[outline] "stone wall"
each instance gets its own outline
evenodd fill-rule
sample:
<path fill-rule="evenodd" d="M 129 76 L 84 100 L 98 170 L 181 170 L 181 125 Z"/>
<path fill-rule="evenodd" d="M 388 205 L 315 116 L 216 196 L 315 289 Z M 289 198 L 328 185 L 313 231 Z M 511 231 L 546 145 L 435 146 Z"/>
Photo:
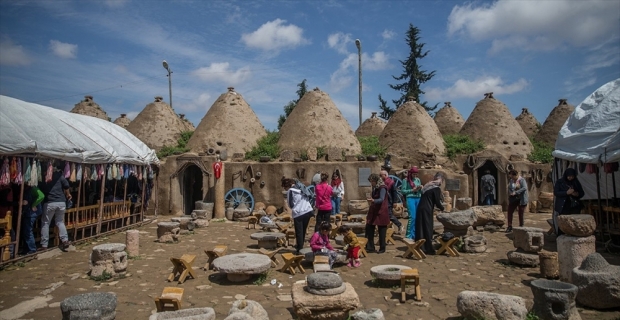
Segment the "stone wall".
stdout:
<path fill-rule="evenodd" d="M 345 198 L 342 205 L 343 209 L 346 213 L 349 200 L 365 199 L 365 193 L 370 192 L 370 187 L 362 187 L 358 186 L 360 168 L 369 168 L 372 173 L 379 173 L 382 161 L 375 161 L 307 162 L 237 162 L 225 161 L 223 173 L 221 179 L 225 179 L 225 193 L 234 188 L 243 188 L 251 192 L 256 202 L 262 202 L 268 205 L 282 206 L 283 202 L 281 183 L 282 176 L 289 178 L 298 178 L 297 172 L 301 173 L 305 171 L 305 176 L 299 179 L 309 185 L 314 174 L 319 170 L 331 174 L 336 168 L 340 169 L 345 185 Z M 171 156 L 162 161 L 158 178 L 158 214 L 167 215 L 183 215 L 183 172 L 171 181 L 170 176 L 187 161 L 181 156 Z M 443 172 L 448 179 L 460 179 L 460 191 L 451 191 L 450 195 L 460 197 L 470 196 L 468 176 L 464 174 L 457 174 L 444 169 L 420 169 L 420 177 L 423 183 L 428 181 L 437 172 Z M 203 200 L 207 202 L 213 202 L 215 198 L 214 193 L 214 182 L 212 176 L 203 176 Z M 208 172 L 213 173 L 212 165 L 215 160 L 214 156 L 201 156 L 200 158 Z M 250 181 L 250 165 L 255 177 L 258 171 L 262 174 L 252 185 Z M 264 186 L 259 185 L 262 181 L 266 182 Z M 246 180 L 242 181 L 245 173 Z"/>

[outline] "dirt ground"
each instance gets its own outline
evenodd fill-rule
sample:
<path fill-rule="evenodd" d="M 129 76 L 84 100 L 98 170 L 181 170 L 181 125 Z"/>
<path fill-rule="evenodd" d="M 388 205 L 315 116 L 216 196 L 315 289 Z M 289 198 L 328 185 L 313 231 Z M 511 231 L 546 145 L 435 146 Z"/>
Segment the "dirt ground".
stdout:
<path fill-rule="evenodd" d="M 140 227 L 140 256 L 136 259 L 130 259 L 127 277 L 100 283 L 89 279 L 87 275 L 89 254 L 94 245 L 113 242 L 125 243 L 125 234 L 121 233 L 99 239 L 90 243 L 78 245 L 76 251 L 61 254 L 51 259 L 29 261 L 23 264 L 11 266 L 0 272 L 0 319 L 62 319 L 59 303 L 69 296 L 87 292 L 114 292 L 118 295 L 117 319 L 147 319 L 155 310 L 153 298 L 159 295 L 165 286 L 176 286 L 184 288 L 183 308 L 210 307 L 215 309 L 218 319 L 225 318 L 235 298 L 256 300 L 264 307 L 272 320 L 295 319 L 290 295 L 292 284 L 312 272 L 308 264 L 305 274 L 290 275 L 272 268 L 263 284 L 255 284 L 257 277 L 245 283 L 230 283 L 219 273 L 200 269 L 208 259 L 202 250 L 220 243 L 228 244 L 229 253 L 257 252 L 257 242 L 250 239 L 250 234 L 257 230 L 246 230 L 247 223 L 237 222 L 212 222 L 208 228 L 196 229 L 194 234 L 182 236 L 177 244 L 161 244 L 156 242 L 156 222 Z M 532 294 L 528 284 L 539 276 L 538 268 L 521 268 L 509 265 L 506 259 L 506 252 L 512 249 L 512 242 L 504 232 L 491 233 L 485 232 L 489 244 L 487 252 L 480 254 L 463 254 L 459 257 L 435 256 L 419 261 L 400 257 L 406 248 L 402 242 L 389 246 L 385 254 L 370 253 L 360 268 L 350 269 L 345 266 L 335 267 L 343 279 L 353 285 L 364 308 L 380 308 L 387 319 L 459 319 L 456 303 L 457 294 L 464 290 L 479 290 L 520 296 L 526 299 L 529 308 L 532 304 Z M 381 264 L 400 264 L 417 268 L 421 274 L 422 303 L 412 299 L 403 304 L 398 301 L 400 289 L 393 286 L 380 287 L 373 281 L 369 271 L 371 266 Z M 187 253 L 196 254 L 195 267 L 198 279 L 190 279 L 180 285 L 175 282 L 170 283 L 165 280 L 172 268 L 169 258 Z M 620 319 L 620 310 L 601 311 L 578 308 L 583 320 Z M 547 229 L 546 220 L 549 214 L 527 214 L 526 225 Z M 620 265 L 620 256 L 602 253 L 611 264 Z M 547 236 L 545 245 L 548 250 L 555 250 L 555 240 Z M 276 279 L 283 287 L 269 284 L 271 279 Z M 55 289 L 50 284 L 65 282 Z"/>

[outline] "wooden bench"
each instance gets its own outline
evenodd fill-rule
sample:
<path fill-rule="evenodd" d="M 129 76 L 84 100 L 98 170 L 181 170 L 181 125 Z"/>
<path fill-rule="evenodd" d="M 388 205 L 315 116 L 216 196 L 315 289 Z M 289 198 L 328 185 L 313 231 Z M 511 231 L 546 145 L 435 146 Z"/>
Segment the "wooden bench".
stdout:
<path fill-rule="evenodd" d="M 395 231 L 393 228 L 388 228 L 386 231 L 386 244 L 390 244 L 395 245 L 396 243 L 392 236 L 394 235 Z M 379 244 L 379 243 L 378 239 L 376 243 Z"/>
<path fill-rule="evenodd" d="M 444 254 L 442 253 L 447 252 L 449 256 L 456 257 L 460 256 L 459 252 L 453 247 L 459 239 L 458 237 L 455 237 L 451 239 L 446 242 L 440 237 L 436 238 L 441 245 L 441 248 L 435 253 L 438 255 Z"/>
<path fill-rule="evenodd" d="M 271 261 L 271 265 L 272 267 L 276 267 L 279 263 L 279 262 L 276 257 L 276 255 L 280 250 L 282 248 L 280 248 L 270 251 L 266 249 L 262 248 L 260 248 L 258 252 L 269 257 Z"/>
<path fill-rule="evenodd" d="M 173 270 L 169 276 L 168 279 L 169 282 L 173 281 L 178 275 L 178 283 L 181 284 L 185 281 L 188 276 L 193 277 L 191 278 L 196 279 L 196 276 L 193 270 L 192 265 L 196 258 L 196 255 L 185 254 L 179 258 L 169 258 L 173 264 Z"/>
<path fill-rule="evenodd" d="M 364 257 L 368 257 L 368 254 L 365 248 L 368 242 L 368 240 L 367 238 L 359 237 L 358 240 L 360 244 L 359 256 L 361 259 L 362 255 Z"/>
<path fill-rule="evenodd" d="M 250 229 L 250 226 L 253 226 L 253 229 L 256 229 L 256 225 L 258 224 L 259 218 L 255 216 L 249 216 L 248 220 L 248 224 L 246 229 Z"/>
<path fill-rule="evenodd" d="M 313 262 L 313 266 L 314 272 L 328 271 L 332 270 L 329 264 L 329 256 L 315 255 L 314 258 Z"/>
<path fill-rule="evenodd" d="M 160 297 L 154 298 L 155 304 L 158 312 L 171 311 L 176 311 L 182 309 L 182 300 L 184 289 L 175 287 L 165 287 Z"/>
<path fill-rule="evenodd" d="M 401 303 L 405 303 L 406 299 L 406 287 L 407 283 L 412 283 L 415 288 L 415 300 L 420 301 L 422 297 L 421 292 L 419 274 L 417 269 L 407 269 L 405 270 L 401 270 L 400 278 L 401 280 Z"/>
<path fill-rule="evenodd" d="M 204 267 L 204 271 L 210 270 L 212 266 L 211 265 L 214 260 L 219 257 L 225 256 L 227 252 L 228 247 L 225 245 L 217 245 L 211 250 L 204 250 L 205 254 L 208 256 L 208 260 Z"/>
<path fill-rule="evenodd" d="M 295 268 L 297 268 L 301 273 L 305 273 L 305 269 L 301 266 L 301 263 L 304 258 L 304 255 L 295 255 L 291 253 L 284 253 L 281 255 L 284 262 L 284 266 L 280 269 L 280 271 L 284 272 L 288 271 L 291 275 L 295 275 Z"/>
<path fill-rule="evenodd" d="M 426 240 L 425 239 L 421 239 L 417 241 L 405 238 L 403 241 L 407 245 L 407 249 L 403 255 L 402 257 L 405 258 L 409 258 L 407 257 L 413 256 L 420 260 L 426 258 L 426 256 L 424 252 L 422 252 L 421 248 L 423 244 L 424 244 Z"/>

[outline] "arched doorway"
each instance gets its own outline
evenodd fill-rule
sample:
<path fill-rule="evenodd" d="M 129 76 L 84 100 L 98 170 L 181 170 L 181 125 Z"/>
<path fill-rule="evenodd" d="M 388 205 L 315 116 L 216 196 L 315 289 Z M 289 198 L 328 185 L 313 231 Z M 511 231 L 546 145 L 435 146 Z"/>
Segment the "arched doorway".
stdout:
<path fill-rule="evenodd" d="M 501 202 L 499 202 L 498 187 L 498 170 L 494 163 L 490 160 L 486 160 L 482 166 L 477 169 L 478 186 L 477 195 L 478 201 L 478 205 L 482 205 L 484 200 L 482 194 L 483 190 L 483 186 L 481 182 L 482 176 L 484 176 L 487 171 L 494 177 L 496 182 L 495 185 L 495 198 L 492 204 L 497 204 Z"/>
<path fill-rule="evenodd" d="M 195 202 L 203 200 L 203 177 L 202 172 L 198 166 L 194 165 L 190 165 L 185 168 L 182 177 L 183 181 L 183 185 L 182 192 L 183 194 L 184 214 L 189 216 L 194 209 Z"/>

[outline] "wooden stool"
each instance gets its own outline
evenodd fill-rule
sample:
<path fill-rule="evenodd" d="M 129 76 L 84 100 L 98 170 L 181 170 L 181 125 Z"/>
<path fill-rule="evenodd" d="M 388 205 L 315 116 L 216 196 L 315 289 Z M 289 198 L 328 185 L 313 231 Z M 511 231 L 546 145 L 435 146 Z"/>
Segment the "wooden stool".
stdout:
<path fill-rule="evenodd" d="M 286 235 L 285 239 L 287 247 L 288 246 L 292 246 L 291 244 L 291 240 L 296 240 L 296 234 L 294 230 L 292 229 L 290 229 L 286 231 L 285 235 Z"/>
<path fill-rule="evenodd" d="M 550 226 L 550 228 L 547 233 L 549 235 L 551 235 L 555 233 L 554 222 L 553 224 L 553 219 L 548 219 L 546 220 L 547 222 Z"/>
<path fill-rule="evenodd" d="M 297 268 L 301 273 L 305 273 L 304 269 L 301 265 L 302 260 L 304 259 L 304 255 L 295 255 L 291 253 L 284 253 L 281 255 L 284 262 L 284 266 L 279 270 L 283 272 L 289 271 L 292 275 L 295 275 L 295 270 L 293 269 Z"/>
<path fill-rule="evenodd" d="M 365 248 L 368 242 L 368 240 L 367 238 L 359 237 L 358 240 L 360 244 L 359 257 L 361 258 L 362 256 L 367 258 L 368 254 Z"/>
<path fill-rule="evenodd" d="M 405 252 L 402 257 L 404 258 L 408 258 L 410 256 L 414 256 L 418 259 L 425 259 L 426 257 L 425 253 L 420 250 L 421 246 L 425 243 L 426 239 L 421 239 L 417 241 L 414 241 L 410 239 L 404 238 L 403 241 L 407 245 L 408 249 Z"/>
<path fill-rule="evenodd" d="M 169 282 L 174 280 L 179 274 L 178 283 L 181 284 L 185 281 L 188 276 L 190 276 L 196 280 L 196 276 L 193 270 L 192 265 L 197 255 L 184 254 L 181 258 L 170 258 L 171 262 L 172 262 L 174 267 L 172 273 L 169 275 L 168 280 Z"/>
<path fill-rule="evenodd" d="M 290 227 L 290 223 L 288 224 L 283 225 L 276 223 L 275 225 L 279 232 L 283 233 L 287 233 L 286 232 L 289 228 Z"/>
<path fill-rule="evenodd" d="M 260 248 L 258 252 L 269 257 L 271 261 L 271 265 L 272 267 L 276 267 L 279 263 L 275 255 L 279 252 L 281 248 L 276 249 L 272 251 L 262 248 Z"/>
<path fill-rule="evenodd" d="M 11 238 L 10 233 L 12 226 L 12 215 L 11 211 L 7 211 L 5 218 L 0 219 L 0 225 L 1 229 L 4 229 L 4 236 L 0 240 L 0 245 L 11 244 Z M 0 250 L 2 251 L 1 254 L 0 261 L 5 261 L 10 260 L 10 246 L 7 246 Z"/>
<path fill-rule="evenodd" d="M 338 235 L 338 227 L 336 225 L 332 224 L 332 228 L 331 232 L 329 236 L 330 239 L 335 239 Z"/>
<path fill-rule="evenodd" d="M 415 300 L 421 301 L 421 292 L 419 275 L 417 269 L 407 269 L 405 270 L 401 270 L 401 276 L 400 274 L 401 284 L 401 303 L 405 303 L 406 299 L 406 284 L 409 283 L 413 282 L 415 289 Z"/>
<path fill-rule="evenodd" d="M 395 232 L 396 231 L 392 228 L 388 228 L 386 231 L 386 244 L 390 244 L 394 245 L 396 244 L 395 241 L 392 236 Z M 375 243 L 379 244 L 377 239 L 377 242 Z"/>
<path fill-rule="evenodd" d="M 335 223 L 337 227 L 338 226 L 342 225 L 343 219 L 343 214 L 339 213 L 339 214 L 334 215 L 335 219 Z"/>
<path fill-rule="evenodd" d="M 208 260 L 204 267 L 205 272 L 206 271 L 211 269 L 211 265 L 214 260 L 219 257 L 225 256 L 227 252 L 227 248 L 228 249 L 226 245 L 217 245 L 211 250 L 204 250 L 208 257 Z"/>
<path fill-rule="evenodd" d="M 327 271 L 331 270 L 330 266 L 329 265 L 329 256 L 315 255 L 314 258 L 313 262 L 313 266 L 314 272 Z"/>
<path fill-rule="evenodd" d="M 453 247 L 459 239 L 458 237 L 453 238 L 448 241 L 447 242 L 443 241 L 441 237 L 438 237 L 437 239 L 441 245 L 441 247 L 437 252 L 436 254 L 439 255 L 445 252 L 447 252 L 449 256 L 456 257 L 460 256 L 459 252 L 455 249 Z"/>
<path fill-rule="evenodd" d="M 253 229 L 256 229 L 256 226 L 259 220 L 258 218 L 254 216 L 250 216 L 248 219 L 248 224 L 246 229 L 250 229 L 251 224 L 253 227 Z"/>
<path fill-rule="evenodd" d="M 181 309 L 182 305 L 182 300 L 184 289 L 175 287 L 165 287 L 160 297 L 153 298 L 156 304 L 157 312 L 170 311 L 176 311 Z"/>

